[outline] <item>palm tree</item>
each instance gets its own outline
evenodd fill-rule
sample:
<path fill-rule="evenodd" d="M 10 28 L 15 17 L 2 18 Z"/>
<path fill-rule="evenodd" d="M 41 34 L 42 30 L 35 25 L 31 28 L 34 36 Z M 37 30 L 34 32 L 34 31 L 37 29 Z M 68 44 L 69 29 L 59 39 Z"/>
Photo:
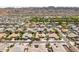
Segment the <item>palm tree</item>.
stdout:
<path fill-rule="evenodd" d="M 10 50 L 10 48 L 8 48 L 7 47 L 6 52 L 9 52 Z"/>
<path fill-rule="evenodd" d="M 53 49 L 51 45 L 50 44 L 49 42 L 48 44 L 47 42 L 46 47 L 48 51 L 49 52 L 53 52 Z"/>
<path fill-rule="evenodd" d="M 6 30 L 5 33 L 7 34 L 5 38 L 5 40 L 11 40 L 13 38 L 8 38 L 8 36 L 12 34 L 12 31 L 10 31 Z"/>
<path fill-rule="evenodd" d="M 22 40 L 22 37 L 24 33 L 24 31 L 20 31 L 19 33 L 21 35 L 17 38 L 21 40 Z"/>

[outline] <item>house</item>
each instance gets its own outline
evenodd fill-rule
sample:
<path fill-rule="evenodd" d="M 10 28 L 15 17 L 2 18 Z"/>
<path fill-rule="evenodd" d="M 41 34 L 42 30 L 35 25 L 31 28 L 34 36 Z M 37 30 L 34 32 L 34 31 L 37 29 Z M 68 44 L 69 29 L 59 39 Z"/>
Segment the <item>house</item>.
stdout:
<path fill-rule="evenodd" d="M 45 34 L 42 32 L 37 32 L 36 34 L 36 38 L 45 38 Z"/>
<path fill-rule="evenodd" d="M 2 40 L 2 38 L 5 38 L 7 34 L 5 33 L 0 33 L 0 40 Z"/>
<path fill-rule="evenodd" d="M 68 32 L 68 29 L 62 28 L 61 31 L 65 33 Z"/>
<path fill-rule="evenodd" d="M 20 34 L 18 32 L 17 34 L 13 32 L 12 34 L 7 37 L 8 38 L 13 38 L 20 37 Z"/>
<path fill-rule="evenodd" d="M 74 38 L 78 36 L 79 35 L 77 35 L 73 33 L 69 33 L 68 36 L 70 38 Z"/>
<path fill-rule="evenodd" d="M 55 33 L 48 33 L 49 38 L 52 38 L 59 39 L 59 36 Z"/>
<path fill-rule="evenodd" d="M 22 38 L 26 39 L 31 38 L 34 36 L 30 33 L 24 33 L 22 37 Z"/>

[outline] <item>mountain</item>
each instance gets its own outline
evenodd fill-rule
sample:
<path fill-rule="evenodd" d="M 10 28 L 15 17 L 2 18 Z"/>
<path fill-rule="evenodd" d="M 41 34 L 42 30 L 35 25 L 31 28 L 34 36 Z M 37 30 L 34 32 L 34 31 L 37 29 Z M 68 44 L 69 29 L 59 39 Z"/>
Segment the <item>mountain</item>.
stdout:
<path fill-rule="evenodd" d="M 33 15 L 43 16 L 41 15 L 46 16 L 46 15 L 57 16 L 79 16 L 79 7 L 56 7 L 51 6 L 47 7 L 29 7 L 15 8 L 0 8 L 0 16 L 9 15 L 21 15 L 19 14 L 24 15 L 32 15 L 35 16 Z"/>

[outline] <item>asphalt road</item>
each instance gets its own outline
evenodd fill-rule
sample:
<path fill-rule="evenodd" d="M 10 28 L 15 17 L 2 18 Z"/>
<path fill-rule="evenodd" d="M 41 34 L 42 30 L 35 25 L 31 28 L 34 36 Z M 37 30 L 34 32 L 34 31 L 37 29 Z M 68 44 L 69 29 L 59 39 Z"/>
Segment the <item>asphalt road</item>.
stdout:
<path fill-rule="evenodd" d="M 69 39 L 66 38 L 66 34 L 65 36 L 58 28 L 55 28 L 59 31 L 60 35 L 62 35 L 63 40 L 66 42 L 69 47 L 69 49 L 73 52 L 79 52 L 79 49 L 78 49 L 74 46 L 71 45 Z"/>

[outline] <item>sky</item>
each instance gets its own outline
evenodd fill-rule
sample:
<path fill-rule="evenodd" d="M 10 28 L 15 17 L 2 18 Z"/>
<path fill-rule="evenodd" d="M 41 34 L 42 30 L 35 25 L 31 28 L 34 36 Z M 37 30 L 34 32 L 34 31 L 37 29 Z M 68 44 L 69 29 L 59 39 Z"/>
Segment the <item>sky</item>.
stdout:
<path fill-rule="evenodd" d="M 1 8 L 8 7 L 46 7 L 50 6 L 61 7 L 79 7 L 79 0 L 0 0 L 0 6 Z"/>

